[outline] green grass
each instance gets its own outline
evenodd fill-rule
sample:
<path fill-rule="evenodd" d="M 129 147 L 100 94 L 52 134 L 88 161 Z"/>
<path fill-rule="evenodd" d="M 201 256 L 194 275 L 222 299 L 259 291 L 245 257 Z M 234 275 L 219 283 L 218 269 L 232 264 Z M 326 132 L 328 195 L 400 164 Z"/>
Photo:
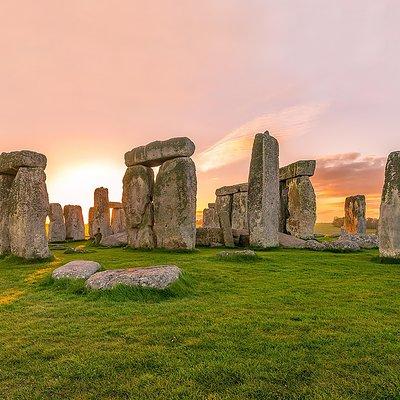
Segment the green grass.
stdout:
<path fill-rule="evenodd" d="M 133 251 L 99 248 L 88 254 L 64 254 L 62 250 L 55 251 L 55 261 L 39 263 L 23 263 L 13 258 L 0 260 L 0 399 L 231 399 L 400 399 L 400 264 L 381 264 L 376 250 L 350 254 L 317 253 L 304 250 L 279 250 L 258 253 L 258 262 L 222 261 L 216 258 L 221 249 L 204 249 L 191 253 L 177 253 L 162 251 Z M 54 268 L 73 259 L 97 260 L 106 269 L 174 263 L 185 271 L 183 280 L 165 292 L 117 288 L 109 293 L 89 293 L 82 282 L 54 282 L 48 277 Z"/>

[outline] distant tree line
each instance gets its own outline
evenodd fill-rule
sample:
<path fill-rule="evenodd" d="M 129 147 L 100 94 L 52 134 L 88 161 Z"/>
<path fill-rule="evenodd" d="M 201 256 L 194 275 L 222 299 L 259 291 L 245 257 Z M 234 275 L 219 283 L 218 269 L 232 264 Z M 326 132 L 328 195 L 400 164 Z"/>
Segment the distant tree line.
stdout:
<path fill-rule="evenodd" d="M 366 221 L 366 225 L 367 229 L 378 229 L 378 225 L 379 219 L 375 218 L 367 218 Z M 332 224 L 333 226 L 338 227 L 340 228 L 344 226 L 344 217 L 334 217 Z"/>

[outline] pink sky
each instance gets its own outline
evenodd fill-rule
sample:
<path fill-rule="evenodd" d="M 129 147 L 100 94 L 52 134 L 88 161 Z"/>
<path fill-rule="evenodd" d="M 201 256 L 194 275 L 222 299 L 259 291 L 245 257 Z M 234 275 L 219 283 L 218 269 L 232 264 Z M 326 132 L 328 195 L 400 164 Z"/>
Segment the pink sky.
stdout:
<path fill-rule="evenodd" d="M 370 216 L 377 215 L 385 159 L 389 151 L 400 150 L 399 118 L 400 66 L 399 39 L 400 5 L 398 1 L 295 1 L 237 0 L 189 1 L 21 0 L 2 0 L 0 4 L 0 145 L 0 150 L 33 149 L 48 155 L 48 187 L 51 201 L 82 205 L 86 211 L 92 201 L 93 189 L 98 186 L 109 186 L 112 200 L 120 200 L 121 180 L 124 172 L 123 155 L 129 149 L 153 140 L 185 135 L 193 139 L 197 146 L 196 157 L 199 183 L 198 210 L 214 199 L 214 192 L 217 187 L 247 180 L 251 139 L 256 132 L 267 129 L 280 140 L 281 165 L 300 159 L 311 158 L 318 160 L 317 174 L 313 179 L 318 196 L 319 221 L 330 221 L 334 215 L 341 215 L 345 196 L 360 193 L 367 194 Z"/>

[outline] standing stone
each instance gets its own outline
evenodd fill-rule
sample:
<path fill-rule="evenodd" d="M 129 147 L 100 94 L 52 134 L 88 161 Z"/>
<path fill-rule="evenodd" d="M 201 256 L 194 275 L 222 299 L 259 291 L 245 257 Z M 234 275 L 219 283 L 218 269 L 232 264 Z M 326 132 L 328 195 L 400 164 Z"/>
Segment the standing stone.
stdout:
<path fill-rule="evenodd" d="M 9 197 L 12 184 L 14 176 L 10 175 L 4 175 L 0 174 L 0 255 L 8 254 L 10 251 L 10 244 L 9 225 L 10 205 Z"/>
<path fill-rule="evenodd" d="M 220 221 L 222 213 L 224 212 L 228 213 L 230 222 L 231 224 L 232 207 L 232 203 L 233 197 L 230 194 L 226 195 L 216 196 L 215 208 L 219 221 Z"/>
<path fill-rule="evenodd" d="M 224 243 L 225 246 L 233 248 L 235 246 L 231 224 L 230 217 L 227 211 L 222 211 L 220 214 L 220 223 L 222 231 Z"/>
<path fill-rule="evenodd" d="M 77 205 L 65 205 L 64 208 L 64 217 L 66 228 L 66 239 L 77 240 L 84 240 L 85 236 L 85 229 L 83 215 L 81 206 Z"/>
<path fill-rule="evenodd" d="M 108 189 L 103 187 L 95 188 L 94 197 L 94 216 L 92 226 L 92 234 L 96 234 L 100 231 L 102 237 L 106 237 L 112 234 L 110 218 L 109 200 Z"/>
<path fill-rule="evenodd" d="M 45 225 L 49 207 L 48 195 L 46 185 L 46 176 L 42 167 L 37 167 L 29 168 L 25 167 L 19 168 L 12 185 L 10 193 L 10 213 L 9 226 L 11 254 L 27 259 L 43 259 L 51 256 L 48 245 L 46 234 Z"/>
<path fill-rule="evenodd" d="M 117 208 L 113 208 L 112 210 L 111 223 L 111 228 L 114 234 L 120 233 L 126 231 L 126 217 L 124 209 Z"/>
<path fill-rule="evenodd" d="M 400 259 L 400 151 L 390 153 L 387 161 L 385 173 L 385 180 L 382 195 L 379 224 L 379 246 L 380 256 L 386 258 L 393 258 Z"/>
<path fill-rule="evenodd" d="M 314 237 L 314 228 L 316 220 L 316 196 L 311 182 L 309 176 L 301 176 L 287 181 L 288 189 L 288 206 L 289 218 L 287 219 L 286 230 L 292 235 L 302 239 L 310 239 Z"/>
<path fill-rule="evenodd" d="M 94 238 L 94 236 L 96 233 L 93 228 L 94 219 L 95 213 L 95 207 L 91 207 L 89 208 L 88 217 L 88 226 L 89 236 L 90 238 Z"/>
<path fill-rule="evenodd" d="M 232 214 L 231 221 L 232 229 L 237 230 L 248 230 L 248 205 L 247 207 L 248 199 L 248 192 L 240 192 L 233 194 L 232 209 Z"/>
<path fill-rule="evenodd" d="M 216 211 L 215 207 L 210 207 L 203 210 L 203 227 L 206 228 L 218 228 L 220 227 L 219 222 L 218 215 Z"/>
<path fill-rule="evenodd" d="M 267 132 L 263 133 L 259 133 L 255 136 L 252 153 L 249 175 L 248 200 L 248 207 L 250 238 L 250 245 L 263 248 L 276 247 L 279 245 L 278 235 L 279 223 L 280 202 L 279 183 L 279 145 L 276 139 Z"/>
<path fill-rule="evenodd" d="M 154 182 L 154 171 L 149 167 L 139 165 L 128 167 L 123 179 L 123 196 L 122 201 L 126 217 L 126 225 L 128 246 L 135 248 L 151 248 L 155 247 L 155 241 L 153 229 L 154 215 L 152 201 L 152 197 Z"/>
<path fill-rule="evenodd" d="M 366 234 L 366 201 L 364 195 L 357 195 L 355 196 L 347 197 L 345 201 L 345 214 L 344 227 L 346 232 L 350 234 Z"/>
<path fill-rule="evenodd" d="M 156 235 L 157 247 L 172 249 L 194 249 L 196 240 L 196 204 L 197 182 L 195 166 L 194 162 L 188 157 L 180 157 L 164 162 L 161 166 L 157 176 L 154 191 L 154 231 Z"/>
<path fill-rule="evenodd" d="M 49 221 L 48 241 L 52 243 L 53 242 L 58 242 L 65 241 L 66 237 L 66 228 L 64 220 L 63 211 L 62 206 L 57 203 L 51 203 L 49 206 L 49 212 L 48 214 L 50 223 Z"/>

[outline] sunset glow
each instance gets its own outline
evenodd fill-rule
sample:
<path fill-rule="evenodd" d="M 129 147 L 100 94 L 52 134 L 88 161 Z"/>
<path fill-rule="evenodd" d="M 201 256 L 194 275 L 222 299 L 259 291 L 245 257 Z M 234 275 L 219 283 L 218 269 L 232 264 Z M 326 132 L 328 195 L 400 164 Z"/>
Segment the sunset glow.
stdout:
<path fill-rule="evenodd" d="M 26 148 L 48 155 L 47 180 L 50 201 L 83 206 L 85 217 L 93 199 L 93 190 L 99 186 L 108 187 L 112 201 L 121 201 L 125 152 L 142 144 L 175 136 L 188 136 L 197 144 L 195 158 L 198 174 L 198 211 L 214 200 L 215 189 L 221 186 L 247 181 L 253 135 L 266 129 L 279 140 L 281 166 L 300 159 L 316 159 L 318 163 L 314 183 L 318 198 L 318 221 L 331 221 L 334 216 L 343 216 L 344 197 L 358 193 L 367 195 L 368 216 L 377 217 L 383 178 L 383 170 L 386 154 L 399 148 L 398 115 L 399 81 L 391 80 L 400 68 L 396 30 L 400 13 L 395 1 L 354 1 L 325 2 L 323 7 L 312 7 L 313 1 L 294 7 L 292 2 L 253 1 L 245 2 L 227 1 L 185 2 L 174 8 L 169 1 L 148 3 L 124 0 L 117 2 L 92 0 L 60 2 L 50 0 L 30 1 L 5 0 L 0 3 L 0 46 L 2 57 L 0 65 L 0 86 L 5 94 L 0 100 L 0 151 L 9 151 Z"/>

